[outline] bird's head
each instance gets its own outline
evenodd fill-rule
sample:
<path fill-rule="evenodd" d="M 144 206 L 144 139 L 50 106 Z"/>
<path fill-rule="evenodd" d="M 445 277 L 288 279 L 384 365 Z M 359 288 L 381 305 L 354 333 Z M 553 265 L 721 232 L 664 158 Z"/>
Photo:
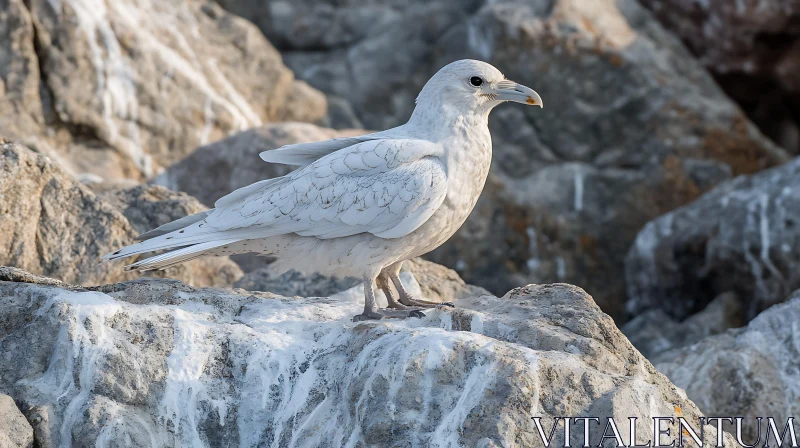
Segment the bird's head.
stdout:
<path fill-rule="evenodd" d="M 487 63 L 475 60 L 458 60 L 443 67 L 426 83 L 419 95 L 416 102 L 418 106 L 435 106 L 454 107 L 461 110 L 489 111 L 495 106 L 504 101 L 512 101 L 525 104 L 543 107 L 542 99 L 533 89 L 506 79 L 498 69 Z"/>

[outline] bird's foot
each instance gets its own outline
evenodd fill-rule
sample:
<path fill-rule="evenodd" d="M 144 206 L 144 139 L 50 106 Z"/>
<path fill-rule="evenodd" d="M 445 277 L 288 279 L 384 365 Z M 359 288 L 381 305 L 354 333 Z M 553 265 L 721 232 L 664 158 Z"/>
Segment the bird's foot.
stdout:
<path fill-rule="evenodd" d="M 397 310 L 407 310 L 410 308 L 409 307 L 400 303 L 395 301 L 396 302 L 390 302 L 387 307 L 387 308 Z"/>
<path fill-rule="evenodd" d="M 417 307 L 430 309 L 435 308 L 439 309 L 446 308 L 455 308 L 455 305 L 451 302 L 434 302 L 420 299 L 416 299 L 410 296 L 405 297 L 401 297 L 400 300 L 401 303 L 406 306 Z"/>
<path fill-rule="evenodd" d="M 424 318 L 425 314 L 419 309 L 411 309 L 407 308 L 402 310 L 396 309 L 383 309 L 371 311 L 366 311 L 363 313 L 353 317 L 353 322 L 358 322 L 370 320 L 379 320 L 385 318 L 403 319 L 408 318 Z"/>

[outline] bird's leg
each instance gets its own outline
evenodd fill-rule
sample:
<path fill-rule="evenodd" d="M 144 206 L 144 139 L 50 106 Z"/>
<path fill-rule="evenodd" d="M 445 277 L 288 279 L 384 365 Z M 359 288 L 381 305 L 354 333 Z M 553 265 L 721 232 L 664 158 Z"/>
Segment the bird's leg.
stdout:
<path fill-rule="evenodd" d="M 385 317 L 390 318 L 424 317 L 424 314 L 418 310 L 397 310 L 385 309 L 379 310 L 376 304 L 374 290 L 375 279 L 370 276 L 364 276 L 365 305 L 364 312 L 353 317 L 353 321 L 356 322 L 367 320 L 378 320 Z"/>
<path fill-rule="evenodd" d="M 399 277 L 400 264 L 396 264 L 396 269 L 386 270 L 388 275 L 398 292 L 399 296 L 399 302 L 405 306 L 409 306 L 427 308 L 454 307 L 456 306 L 451 302 L 435 302 L 422 299 L 415 299 L 406 289 L 403 285 Z"/>
<path fill-rule="evenodd" d="M 388 275 L 383 270 L 378 276 L 376 280 L 377 285 L 384 293 L 387 299 L 388 304 L 387 308 L 401 310 L 408 309 L 408 307 L 400 303 L 395 299 L 394 294 L 390 286 L 389 281 Z"/>

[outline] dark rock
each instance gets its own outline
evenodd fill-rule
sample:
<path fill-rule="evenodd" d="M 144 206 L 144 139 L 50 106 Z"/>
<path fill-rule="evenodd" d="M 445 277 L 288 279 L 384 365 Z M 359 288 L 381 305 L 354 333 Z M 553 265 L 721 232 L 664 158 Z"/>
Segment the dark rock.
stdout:
<path fill-rule="evenodd" d="M 797 74 L 800 69 L 800 2 L 793 0 L 711 0 L 707 1 L 683 0 L 642 0 L 643 4 L 652 10 L 666 27 L 680 36 L 689 48 L 714 75 L 726 92 L 743 107 L 748 114 L 766 134 L 794 153 L 800 152 L 800 85 Z"/>
<path fill-rule="evenodd" d="M 665 351 L 693 344 L 706 337 L 721 333 L 731 328 L 737 328 L 745 325 L 741 301 L 732 292 L 721 295 L 715 299 L 703 310 L 680 322 L 674 319 L 661 309 L 655 309 L 643 312 L 626 323 L 621 330 L 635 347 L 648 359 L 655 359 Z"/>
<path fill-rule="evenodd" d="M 732 291 L 741 299 L 745 321 L 749 321 L 761 311 L 783 300 L 793 290 L 800 287 L 800 255 L 795 249 L 800 243 L 800 158 L 786 164 L 748 177 L 743 176 L 719 186 L 692 203 L 668 213 L 647 224 L 637 237 L 626 259 L 626 274 L 629 298 L 626 307 L 631 316 L 658 308 L 679 321 L 703 308 L 710 300 L 720 294 Z"/>

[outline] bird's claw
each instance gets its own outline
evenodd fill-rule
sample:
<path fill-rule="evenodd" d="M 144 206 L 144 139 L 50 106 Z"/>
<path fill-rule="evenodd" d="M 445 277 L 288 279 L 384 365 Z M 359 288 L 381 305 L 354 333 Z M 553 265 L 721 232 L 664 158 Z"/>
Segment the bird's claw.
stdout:
<path fill-rule="evenodd" d="M 364 313 L 357 315 L 352 318 L 352 322 L 358 322 L 374 320 L 380 320 L 386 318 L 404 319 L 407 318 L 423 318 L 427 316 L 420 310 L 413 309 L 408 311 L 403 310 L 382 309 L 374 311 L 365 311 Z"/>
<path fill-rule="evenodd" d="M 383 315 L 377 312 L 367 312 L 357 315 L 355 315 L 352 319 L 353 322 L 359 322 L 373 320 L 378 320 L 383 319 Z"/>

